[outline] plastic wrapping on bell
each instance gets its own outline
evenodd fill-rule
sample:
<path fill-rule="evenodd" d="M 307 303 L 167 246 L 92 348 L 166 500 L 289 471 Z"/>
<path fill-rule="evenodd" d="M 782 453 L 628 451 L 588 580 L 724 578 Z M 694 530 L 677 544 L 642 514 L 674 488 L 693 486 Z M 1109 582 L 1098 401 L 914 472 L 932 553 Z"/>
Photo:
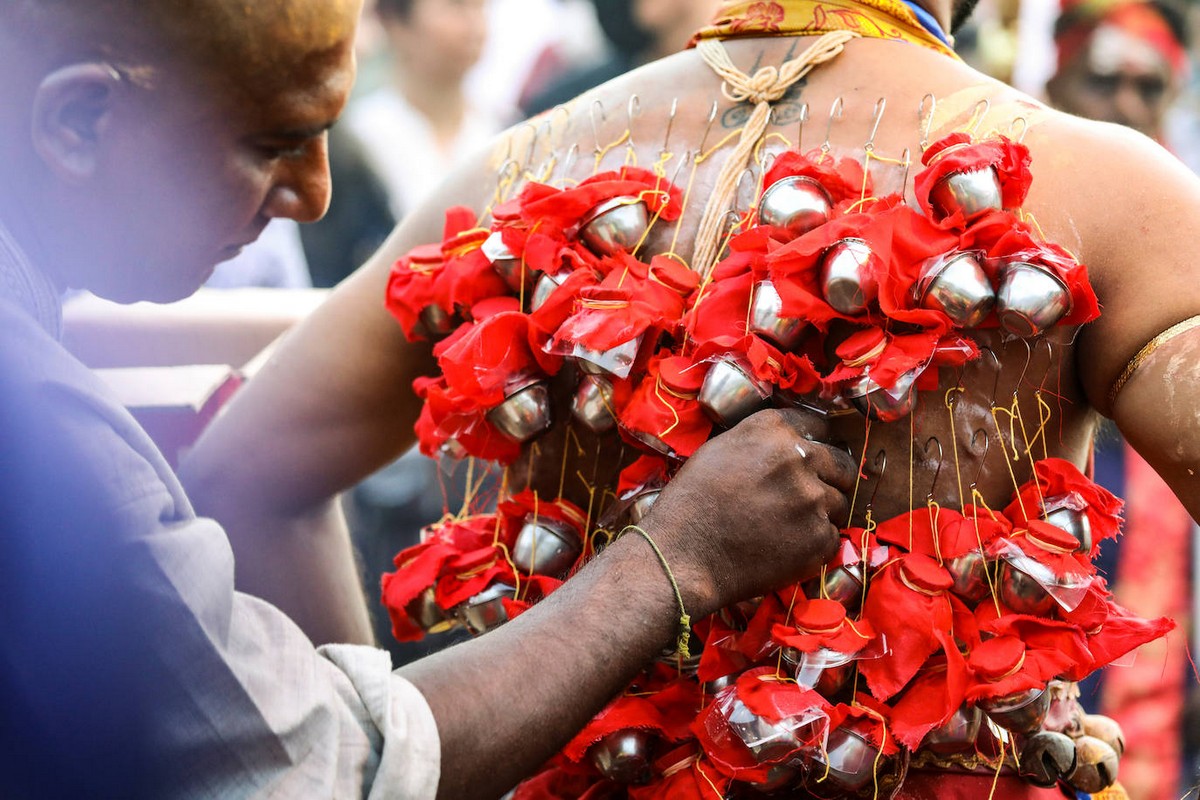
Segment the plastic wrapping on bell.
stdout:
<path fill-rule="evenodd" d="M 975 750 L 983 715 L 979 708 L 963 704 L 945 723 L 926 734 L 920 747 L 941 754 L 948 754 Z"/>
<path fill-rule="evenodd" d="M 850 316 L 862 314 L 878 296 L 878 283 L 872 268 L 872 263 L 875 257 L 867 243 L 859 239 L 847 238 L 837 242 L 828 249 L 822 258 L 821 277 L 822 290 L 827 303 L 840 313 Z"/>
<path fill-rule="evenodd" d="M 1075 770 L 1076 758 L 1076 748 L 1071 738 L 1061 733 L 1048 731 L 1040 731 L 1029 737 L 1022 749 L 1018 771 L 1020 776 L 1037 786 L 1044 788 L 1050 788 Z"/>
<path fill-rule="evenodd" d="M 979 550 L 971 550 L 944 563 L 954 582 L 951 591 L 973 606 L 989 595 L 991 590 L 987 572 L 987 560 Z"/>
<path fill-rule="evenodd" d="M 758 763 L 779 760 L 800 749 L 802 742 L 796 735 L 796 726 L 787 721 L 774 723 L 753 713 L 739 698 L 730 693 L 727 697 L 728 705 L 726 716 L 728 726 L 747 748 Z"/>
<path fill-rule="evenodd" d="M 984 268 L 976 254 L 972 252 L 959 252 L 947 258 L 935 260 L 926 265 L 924 273 L 918 283 L 918 293 L 922 307 L 943 312 L 959 327 L 972 328 L 983 322 L 995 305 L 996 297 Z"/>
<path fill-rule="evenodd" d="M 1056 606 L 1055 600 L 1033 576 L 1005 561 L 1000 568 L 998 578 L 998 594 L 1002 603 L 1016 613 L 1037 616 L 1045 616 Z"/>
<path fill-rule="evenodd" d="M 1106 789 L 1116 782 L 1119 763 L 1118 754 L 1106 743 L 1093 737 L 1085 735 L 1074 741 L 1076 751 L 1075 768 L 1067 777 L 1067 782 L 1076 789 L 1087 794 L 1096 794 Z"/>
<path fill-rule="evenodd" d="M 657 501 L 661 493 L 661 489 L 657 488 L 643 491 L 636 495 L 631 502 L 629 509 L 629 518 L 632 524 L 640 524 L 650 512 L 652 508 Z"/>
<path fill-rule="evenodd" d="M 640 336 L 614 347 L 603 351 L 591 349 L 579 344 L 573 347 L 571 354 L 577 361 L 579 368 L 587 374 L 598 375 L 609 375 L 621 379 L 628 377 L 636 360 L 642 344 L 642 337 Z"/>
<path fill-rule="evenodd" d="M 731 358 L 723 358 L 712 363 L 706 375 L 697 399 L 705 413 L 718 424 L 724 427 L 731 427 L 764 406 L 769 396 L 769 391 L 750 375 L 748 370 Z"/>
<path fill-rule="evenodd" d="M 489 422 L 505 435 L 519 442 L 528 442 L 551 427 L 551 407 L 548 387 L 545 382 L 536 381 L 520 385 L 510 392 L 504 401 L 486 414 Z"/>
<path fill-rule="evenodd" d="M 793 236 L 798 237 L 829 221 L 833 206 L 831 196 L 816 180 L 803 176 L 794 176 L 781 179 L 766 189 L 759 204 L 759 221 L 763 224 L 785 229 Z"/>
<path fill-rule="evenodd" d="M 941 180 L 935 185 L 930 194 L 930 203 L 942 217 L 950 216 L 959 211 L 968 219 L 988 210 L 998 210 L 1003 208 L 1002 194 L 997 171 L 992 165 L 979 168 L 952 173 Z"/>
<path fill-rule="evenodd" d="M 515 588 L 506 584 L 498 583 L 477 594 L 456 608 L 459 618 L 471 633 L 478 635 L 493 629 L 508 621 L 508 616 L 502 602 L 504 598 L 512 599 L 515 595 Z"/>
<path fill-rule="evenodd" d="M 750 324 L 750 331 L 768 338 L 785 350 L 793 349 L 802 340 L 805 326 L 803 319 L 781 316 L 782 301 L 773 283 L 767 279 L 757 283 L 753 293 Z"/>
<path fill-rule="evenodd" d="M 846 395 L 854 406 L 862 413 L 871 419 L 882 422 L 892 422 L 903 418 L 912 413 L 916 403 L 917 394 L 914 387 L 919 372 L 914 370 L 900 376 L 893 387 L 883 388 L 868 376 L 864 376 L 851 386 Z"/>
<path fill-rule="evenodd" d="M 649 229 L 649 212 L 644 202 L 633 196 L 625 196 L 611 199 L 602 203 L 591 210 L 580 227 L 579 238 L 592 252 L 600 256 L 610 256 L 622 251 L 632 252 L 643 239 Z"/>
<path fill-rule="evenodd" d="M 1069 289 L 1063 281 L 1050 271 L 1032 264 L 1017 261 L 1006 264 L 1001 273 L 996 305 L 997 315 L 1003 329 L 1014 336 L 1027 338 L 1039 335 L 1054 325 L 1071 310 L 1071 297 Z"/>
<path fill-rule="evenodd" d="M 579 531 L 567 523 L 549 518 L 530 515 L 526 519 L 516 538 L 511 555 L 514 566 L 524 573 L 561 577 L 569 571 L 582 551 L 582 543 Z"/>
<path fill-rule="evenodd" d="M 1014 733 L 1025 734 L 1031 733 L 1040 729 L 1050 707 L 1051 695 L 1044 689 L 1034 688 L 1003 697 L 980 700 L 978 705 L 991 720 L 1001 727 Z"/>
<path fill-rule="evenodd" d="M 616 424 L 615 410 L 613 406 L 613 386 L 605 377 L 584 374 L 581 379 L 572 401 L 572 417 L 595 433 L 602 433 L 612 429 Z"/>
<path fill-rule="evenodd" d="M 874 779 L 880 756 L 880 749 L 870 741 L 857 724 L 846 723 L 830 732 L 823 759 L 828 768 L 827 779 L 834 785 L 851 792 L 855 792 L 864 787 Z"/>
<path fill-rule="evenodd" d="M 646 783 L 652 776 L 651 764 L 652 758 L 653 734 L 643 730 L 624 730 L 610 733 L 592 746 L 589 752 L 592 762 L 598 771 L 607 779 L 620 784 L 631 785 Z"/>
<path fill-rule="evenodd" d="M 532 278 L 532 273 L 525 269 L 521 259 L 513 254 L 505 244 L 500 231 L 493 231 L 483 244 L 481 250 L 496 271 L 513 291 L 520 291 L 528 286 Z"/>
<path fill-rule="evenodd" d="M 453 628 L 457 621 L 436 603 L 434 587 L 429 587 L 415 599 L 409 603 L 405 610 L 410 619 L 427 633 L 434 634 L 444 632 Z"/>
<path fill-rule="evenodd" d="M 784 662 L 791 669 L 798 686 L 816 691 L 827 698 L 834 696 L 847 684 L 853 672 L 853 657 L 822 647 L 813 652 L 804 652 L 791 648 L 784 648 L 782 656 Z"/>

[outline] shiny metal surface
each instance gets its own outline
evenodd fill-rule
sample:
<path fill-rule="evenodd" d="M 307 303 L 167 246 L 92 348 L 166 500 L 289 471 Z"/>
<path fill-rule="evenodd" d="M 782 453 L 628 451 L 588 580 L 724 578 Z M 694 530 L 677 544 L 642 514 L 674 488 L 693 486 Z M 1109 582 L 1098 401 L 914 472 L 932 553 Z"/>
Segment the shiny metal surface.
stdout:
<path fill-rule="evenodd" d="M 759 205 L 759 221 L 764 224 L 786 229 L 791 235 L 798 237 L 827 222 L 832 212 L 832 201 L 828 193 L 815 179 L 801 176 L 792 176 L 778 181 L 766 189 Z"/>
<path fill-rule="evenodd" d="M 629 785 L 644 783 L 650 779 L 653 737 L 649 732 L 641 730 L 623 730 L 609 734 L 594 744 L 589 752 L 592 762 L 600 773 L 606 778 L 617 783 Z"/>
<path fill-rule="evenodd" d="M 772 282 L 764 279 L 756 285 L 753 293 L 750 324 L 749 328 L 751 332 L 759 334 L 771 340 L 786 350 L 794 348 L 802 339 L 805 325 L 803 320 L 781 316 L 782 302 Z"/>
<path fill-rule="evenodd" d="M 942 311 L 958 326 L 966 328 L 975 327 L 985 319 L 994 307 L 996 300 L 995 294 L 981 263 L 973 252 L 961 252 L 943 262 L 934 264 L 929 272 L 919 282 L 920 304 L 925 308 Z"/>
<path fill-rule="evenodd" d="M 633 524 L 639 524 L 649 513 L 661 494 L 661 489 L 651 489 L 640 493 L 634 498 L 629 510 L 629 518 Z"/>
<path fill-rule="evenodd" d="M 1107 743 L 1120 757 L 1125 752 L 1125 741 L 1123 731 L 1120 725 L 1112 718 L 1097 714 L 1088 714 L 1083 717 L 1082 723 L 1083 733 Z"/>
<path fill-rule="evenodd" d="M 434 588 L 431 586 L 423 592 L 406 607 L 406 612 L 412 621 L 428 633 L 439 633 L 449 630 L 454 627 L 457 621 L 436 603 Z"/>
<path fill-rule="evenodd" d="M 891 390 L 884 389 L 868 376 L 864 376 L 849 389 L 846 394 L 852 405 L 869 418 L 883 422 L 892 422 L 909 415 L 914 409 L 916 402 L 916 393 L 914 389 L 915 377 L 906 381 L 902 378 Z"/>
<path fill-rule="evenodd" d="M 989 595 L 990 589 L 987 573 L 987 562 L 981 551 L 973 550 L 946 561 L 945 566 L 955 582 L 950 591 L 973 605 Z"/>
<path fill-rule="evenodd" d="M 1021 752 L 1019 775 L 1039 787 L 1050 788 L 1074 770 L 1076 759 L 1076 748 L 1071 738 L 1061 733 L 1048 731 L 1039 731 L 1028 738 Z"/>
<path fill-rule="evenodd" d="M 983 715 L 979 708 L 963 704 L 948 721 L 928 733 L 921 744 L 922 748 L 945 754 L 974 750 L 982 722 Z"/>
<path fill-rule="evenodd" d="M 634 197 L 617 197 L 600 204 L 587 215 L 579 230 L 579 239 L 597 255 L 610 256 L 622 251 L 630 252 L 639 244 L 649 228 L 649 214 L 646 204 Z"/>
<path fill-rule="evenodd" d="M 852 728 L 843 725 L 830 732 L 826 750 L 827 763 L 829 768 L 828 779 L 835 784 L 849 791 L 857 791 L 873 780 L 880 751 L 865 736 Z"/>
<path fill-rule="evenodd" d="M 1028 338 L 1045 332 L 1070 311 L 1071 300 L 1068 288 L 1058 277 L 1047 270 L 1024 262 L 1013 262 L 1006 265 L 1001 272 L 996 308 L 1002 328 L 1016 336 Z"/>
<path fill-rule="evenodd" d="M 571 410 L 573 418 L 595 433 L 602 433 L 612 429 L 616 423 L 615 410 L 613 406 L 613 385 L 604 377 L 592 375 L 583 375 L 573 397 Z"/>
<path fill-rule="evenodd" d="M 998 176 L 995 168 L 990 165 L 984 168 L 953 173 L 945 177 L 931 190 L 930 199 L 932 206 L 943 216 L 949 216 L 960 209 L 968 219 L 987 210 L 1003 208 L 1002 197 Z"/>
<path fill-rule="evenodd" d="M 878 283 L 872 271 L 873 254 L 867 243 L 859 239 L 847 238 L 836 243 L 823 255 L 821 271 L 821 283 L 824 296 L 829 305 L 840 313 L 851 316 L 863 313 L 878 295 Z"/>
<path fill-rule="evenodd" d="M 1097 794 L 1115 783 L 1118 774 L 1119 760 L 1118 754 L 1106 743 L 1096 738 L 1086 735 L 1075 740 L 1075 768 L 1067 777 L 1067 782 L 1076 789 L 1087 794 Z"/>
<path fill-rule="evenodd" d="M 479 635 L 497 627 L 508 620 L 507 613 L 503 607 L 502 598 L 514 598 L 515 588 L 506 584 L 498 583 L 474 596 L 458 607 L 457 612 L 462 623 L 474 634 Z"/>
<path fill-rule="evenodd" d="M 553 276 L 543 273 L 538 279 L 534 287 L 533 293 L 530 298 L 530 311 L 533 312 L 541 308 L 559 286 L 566 276 Z"/>
<path fill-rule="evenodd" d="M 487 412 L 487 419 L 502 433 L 519 442 L 527 442 L 550 428 L 551 422 L 551 409 L 548 386 L 543 382 L 535 382 L 518 389 L 511 394 L 499 405 Z"/>
<path fill-rule="evenodd" d="M 503 278 L 508 286 L 515 291 L 519 291 L 532 282 L 532 273 L 527 269 L 523 269 L 522 259 L 515 256 L 504 243 L 501 232 L 495 230 L 484 242 L 481 249 L 498 274 Z"/>
<path fill-rule="evenodd" d="M 726 358 L 712 363 L 706 375 L 698 396 L 699 403 L 706 414 L 717 423 L 725 427 L 731 427 L 761 408 L 768 399 L 767 392 L 736 361 Z"/>
<path fill-rule="evenodd" d="M 569 571 L 582 551 L 582 542 L 578 532 L 568 524 L 547 518 L 536 518 L 527 517 L 515 541 L 511 555 L 514 566 L 522 572 L 562 578 Z"/>
<path fill-rule="evenodd" d="M 727 719 L 730 728 L 746 746 L 757 761 L 762 762 L 780 759 L 799 748 L 801 743 L 790 729 L 781 724 L 776 724 L 754 714 L 740 699 L 734 698 Z"/>
<path fill-rule="evenodd" d="M 839 603 L 850 611 L 857 609 L 863 598 L 863 589 L 862 574 L 860 565 L 834 567 L 827 570 L 822 581 L 821 577 L 814 578 L 803 586 L 807 596 L 811 598 L 824 597 Z"/>
<path fill-rule="evenodd" d="M 999 698 L 980 700 L 977 705 L 998 725 L 1015 733 L 1031 733 L 1039 729 L 1045 720 L 1050 706 L 1051 696 L 1046 690 L 1036 688 Z"/>
<path fill-rule="evenodd" d="M 1046 521 L 1073 535 L 1079 543 L 1079 551 L 1086 553 L 1092 549 L 1093 543 L 1091 528 L 1086 513 L 1062 506 L 1053 509 L 1053 501 L 1049 498 L 1045 504 L 1052 509 L 1044 517 Z"/>
<path fill-rule="evenodd" d="M 998 592 L 1000 601 L 1015 613 L 1037 616 L 1043 616 L 1056 607 L 1056 601 L 1034 578 L 1006 562 L 1002 562 L 998 574 Z"/>
<path fill-rule="evenodd" d="M 577 344 L 572 352 L 581 371 L 593 375 L 611 375 L 622 379 L 628 376 L 641 348 L 642 336 L 638 337 L 604 351 L 590 349 Z"/>
<path fill-rule="evenodd" d="M 418 315 L 417 332 L 434 341 L 443 338 L 453 331 L 455 326 L 453 317 L 437 305 L 432 304 L 425 307 Z"/>

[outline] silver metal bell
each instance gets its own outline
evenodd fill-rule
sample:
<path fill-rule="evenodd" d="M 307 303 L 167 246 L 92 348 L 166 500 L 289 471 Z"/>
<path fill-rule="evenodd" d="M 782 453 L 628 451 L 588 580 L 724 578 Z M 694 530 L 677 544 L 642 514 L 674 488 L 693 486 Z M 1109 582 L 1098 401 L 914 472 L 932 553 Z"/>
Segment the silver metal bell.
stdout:
<path fill-rule="evenodd" d="M 921 744 L 921 748 L 944 754 L 974 750 L 982 722 L 983 715 L 979 708 L 962 704 L 946 722 L 926 735 Z"/>
<path fill-rule="evenodd" d="M 579 238 L 588 248 L 599 256 L 610 256 L 622 251 L 632 252 L 643 239 L 649 228 L 649 212 L 644 202 L 631 195 L 610 199 L 592 209 L 580 225 Z"/>
<path fill-rule="evenodd" d="M 793 759 L 786 762 L 773 765 L 768 769 L 766 779 L 748 782 L 748 786 L 760 793 L 769 793 L 793 786 L 797 786 L 805 779 L 805 769 L 802 759 Z"/>
<path fill-rule="evenodd" d="M 479 635 L 497 627 L 508 621 L 507 613 L 503 606 L 502 599 L 515 597 L 515 588 L 507 584 L 497 583 L 472 597 L 457 608 L 458 617 L 471 633 Z"/>
<path fill-rule="evenodd" d="M 966 328 L 975 327 L 983 321 L 994 307 L 996 298 L 989 280 L 976 254 L 969 252 L 960 252 L 947 260 L 930 264 L 917 284 L 921 307 L 943 312 L 958 326 Z"/>
<path fill-rule="evenodd" d="M 1047 270 L 1026 262 L 1011 262 L 1004 267 L 1001 274 L 996 306 L 1000 324 L 1007 332 L 1020 337 L 1033 337 L 1043 332 L 1055 324 L 1070 311 L 1071 299 L 1069 289 L 1058 277 Z"/>
<path fill-rule="evenodd" d="M 566 523 L 552 519 L 530 515 L 526 519 L 516 538 L 511 555 L 514 566 L 524 573 L 561 577 L 567 573 L 582 551 L 582 543 L 578 531 Z"/>
<path fill-rule="evenodd" d="M 829 305 L 840 313 L 850 316 L 862 314 L 876 298 L 878 293 L 877 279 L 872 270 L 873 253 L 867 243 L 860 239 L 846 238 L 832 245 L 823 256 L 821 271 L 821 283 L 824 296 Z"/>
<path fill-rule="evenodd" d="M 1085 735 L 1074 741 L 1076 753 L 1075 768 L 1067 777 L 1067 782 L 1076 789 L 1087 794 L 1097 794 L 1116 782 L 1119 764 L 1119 757 L 1115 750 L 1104 742 L 1094 737 Z"/>
<path fill-rule="evenodd" d="M 987 572 L 987 560 L 979 550 L 972 550 L 946 562 L 945 566 L 954 581 L 951 591 L 958 596 L 972 605 L 976 604 L 989 594 L 990 590 Z"/>
<path fill-rule="evenodd" d="M 530 300 L 530 311 L 534 312 L 541 308 L 563 281 L 568 277 L 569 273 L 552 276 L 542 272 L 535 285 Z"/>
<path fill-rule="evenodd" d="M 480 248 L 493 267 L 511 289 L 519 292 L 531 282 L 532 274 L 523 267 L 522 259 L 515 256 L 504 243 L 501 232 L 493 231 Z"/>
<path fill-rule="evenodd" d="M 642 336 L 638 337 L 604 351 L 595 350 L 579 345 L 575 346 L 572 353 L 581 371 L 591 375 L 611 375 L 622 379 L 628 376 L 636 360 L 642 344 Z"/>
<path fill-rule="evenodd" d="M 629 509 L 629 518 L 633 524 L 639 524 L 649 513 L 654 504 L 656 503 L 661 493 L 661 489 L 656 489 L 644 490 L 634 497 Z"/>
<path fill-rule="evenodd" d="M 935 185 L 930 194 L 930 201 L 935 210 L 943 217 L 951 215 L 960 210 L 967 219 L 987 210 L 1002 209 L 1003 205 L 998 174 L 993 166 L 989 165 L 982 168 L 953 173 L 945 177 Z"/>
<path fill-rule="evenodd" d="M 998 579 L 998 592 L 1001 602 L 1016 613 L 1037 616 L 1046 616 L 1056 605 L 1056 600 L 1031 576 L 1006 561 L 1001 564 Z"/>
<path fill-rule="evenodd" d="M 861 564 L 836 566 L 826 571 L 823 581 L 821 577 L 814 578 L 803 586 L 806 594 L 810 599 L 824 597 L 839 603 L 849 611 L 855 611 L 861 603 L 863 596 L 863 581 Z"/>
<path fill-rule="evenodd" d="M 756 284 L 753 292 L 750 325 L 750 331 L 768 338 L 786 350 L 794 348 L 802 339 L 805 325 L 802 319 L 781 316 L 782 301 L 771 280 L 763 280 Z"/>
<path fill-rule="evenodd" d="M 1039 729 L 1045 720 L 1050 706 L 1051 694 L 1043 689 L 1034 688 L 1003 697 L 978 701 L 979 707 L 998 725 L 1014 733 L 1025 734 L 1031 733 Z"/>
<path fill-rule="evenodd" d="M 658 437 L 648 432 L 638 430 L 631 428 L 627 428 L 626 431 L 630 436 L 651 450 L 661 455 L 669 457 L 674 457 L 674 451 L 671 446 Z"/>
<path fill-rule="evenodd" d="M 596 768 L 606 779 L 619 783 L 628 785 L 644 783 L 650 779 L 653 736 L 649 732 L 642 730 L 623 730 L 611 733 L 598 741 L 591 748 L 589 754 Z"/>
<path fill-rule="evenodd" d="M 551 409 L 548 386 L 545 382 L 538 381 L 521 385 L 507 395 L 505 400 L 487 413 L 487 419 L 500 431 L 507 436 L 519 442 L 527 442 L 547 430 L 551 425 Z"/>
<path fill-rule="evenodd" d="M 764 388 L 740 365 L 734 359 L 724 358 L 713 363 L 708 370 L 698 396 L 699 402 L 704 412 L 717 423 L 727 428 L 733 426 L 762 407 L 768 398 L 769 390 Z"/>
<path fill-rule="evenodd" d="M 1076 748 L 1071 738 L 1061 733 L 1049 731 L 1040 731 L 1030 736 L 1022 750 L 1018 772 L 1021 777 L 1042 788 L 1052 788 L 1060 780 L 1073 772 L 1076 764 Z"/>
<path fill-rule="evenodd" d="M 827 222 L 832 212 L 833 204 L 828 192 L 814 179 L 802 176 L 792 176 L 776 182 L 765 191 L 759 205 L 759 221 L 763 224 L 786 229 L 794 237 L 800 236 Z"/>
<path fill-rule="evenodd" d="M 612 429 L 616 423 L 615 410 L 613 406 L 613 386 L 605 377 L 590 375 L 583 375 L 577 388 L 572 403 L 572 416 L 594 433 L 602 433 Z"/>
<path fill-rule="evenodd" d="M 845 686 L 853 672 L 852 660 L 844 654 L 823 647 L 811 653 L 803 652 L 791 647 L 782 649 L 781 658 L 790 669 L 798 685 L 804 688 L 813 689 L 825 697 L 832 697 Z"/>
<path fill-rule="evenodd" d="M 852 792 L 859 790 L 873 779 L 880 750 L 863 735 L 853 728 L 842 725 L 830 732 L 826 748 L 826 754 L 828 769 L 828 779 L 845 790 Z"/>
<path fill-rule="evenodd" d="M 738 678 L 738 674 L 731 674 L 706 682 L 703 687 L 705 694 L 712 696 L 717 694 L 726 688 L 735 684 Z"/>
<path fill-rule="evenodd" d="M 864 376 L 856 382 L 845 392 L 852 405 L 868 418 L 883 422 L 890 422 L 903 418 L 912 412 L 916 403 L 916 393 L 913 388 L 916 375 L 912 374 L 911 379 L 903 375 L 892 389 L 886 390 L 868 376 Z"/>
<path fill-rule="evenodd" d="M 425 631 L 432 634 L 439 633 L 452 629 L 457 621 L 437 604 L 435 598 L 435 591 L 433 587 L 429 587 L 406 606 L 406 612 L 410 619 Z"/>
<path fill-rule="evenodd" d="M 1053 500 L 1046 500 L 1046 508 L 1051 509 L 1045 514 L 1044 519 L 1051 524 L 1073 535 L 1079 542 L 1079 551 L 1086 553 L 1092 549 L 1093 542 L 1090 524 L 1086 513 L 1061 505 L 1055 508 Z"/>
<path fill-rule="evenodd" d="M 800 748 L 801 743 L 792 730 L 782 724 L 776 724 L 756 715 L 739 699 L 734 697 L 728 715 L 728 723 L 731 729 L 746 746 L 757 761 L 762 762 L 779 759 Z"/>

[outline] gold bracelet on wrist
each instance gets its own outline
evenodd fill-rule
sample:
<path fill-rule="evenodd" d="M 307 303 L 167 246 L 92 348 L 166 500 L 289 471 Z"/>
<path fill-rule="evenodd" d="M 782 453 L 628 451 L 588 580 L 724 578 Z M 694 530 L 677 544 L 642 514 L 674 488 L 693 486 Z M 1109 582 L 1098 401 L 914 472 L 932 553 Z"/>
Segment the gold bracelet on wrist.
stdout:
<path fill-rule="evenodd" d="M 622 537 L 625 533 L 632 531 L 641 536 L 651 547 L 661 564 L 671 584 L 680 610 L 679 631 L 676 647 L 676 654 L 685 660 L 690 658 L 689 645 L 691 632 L 690 617 L 686 611 L 677 581 L 662 551 L 647 532 L 643 529 L 636 525 L 628 525 L 621 532 Z"/>

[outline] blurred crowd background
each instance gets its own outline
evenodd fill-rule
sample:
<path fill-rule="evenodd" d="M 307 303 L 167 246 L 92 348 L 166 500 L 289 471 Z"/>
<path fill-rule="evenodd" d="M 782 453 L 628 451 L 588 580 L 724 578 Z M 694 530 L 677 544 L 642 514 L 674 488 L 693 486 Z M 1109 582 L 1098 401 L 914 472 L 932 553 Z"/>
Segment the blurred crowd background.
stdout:
<path fill-rule="evenodd" d="M 360 42 L 360 77 L 351 106 L 330 137 L 334 193 L 330 214 L 322 222 L 307 226 L 276 220 L 261 241 L 215 273 L 210 286 L 330 287 L 368 258 L 397 222 L 421 203 L 459 159 L 484 145 L 497 132 L 641 64 L 681 49 L 717 4 L 712 0 L 368 0 Z M 1200 54 L 1200 1 L 1061 0 L 981 0 L 971 23 L 956 35 L 956 47 L 969 64 L 1051 105 L 1087 117 L 1127 125 L 1159 141 L 1180 158 L 1180 169 L 1200 170 L 1200 72 L 1193 65 Z M 1126 539 L 1105 553 L 1107 573 L 1123 602 L 1144 616 L 1171 615 L 1181 622 L 1181 632 L 1161 647 L 1146 647 L 1136 662 L 1082 688 L 1086 705 L 1120 718 L 1132 746 L 1122 763 L 1122 780 L 1135 800 L 1178 798 L 1196 784 L 1200 717 L 1194 710 L 1199 680 L 1191 660 L 1195 526 L 1165 487 L 1112 433 L 1104 432 L 1097 452 L 1096 471 L 1101 482 L 1128 499 Z M 361 553 L 367 587 L 377 586 L 394 553 L 415 541 L 420 526 L 440 517 L 458 476 L 441 474 L 433 463 L 411 454 L 362 484 L 346 500 Z M 453 640 L 434 641 L 417 645 L 390 645 L 398 665 Z M 378 640 L 390 643 L 385 613 L 378 609 Z"/>

